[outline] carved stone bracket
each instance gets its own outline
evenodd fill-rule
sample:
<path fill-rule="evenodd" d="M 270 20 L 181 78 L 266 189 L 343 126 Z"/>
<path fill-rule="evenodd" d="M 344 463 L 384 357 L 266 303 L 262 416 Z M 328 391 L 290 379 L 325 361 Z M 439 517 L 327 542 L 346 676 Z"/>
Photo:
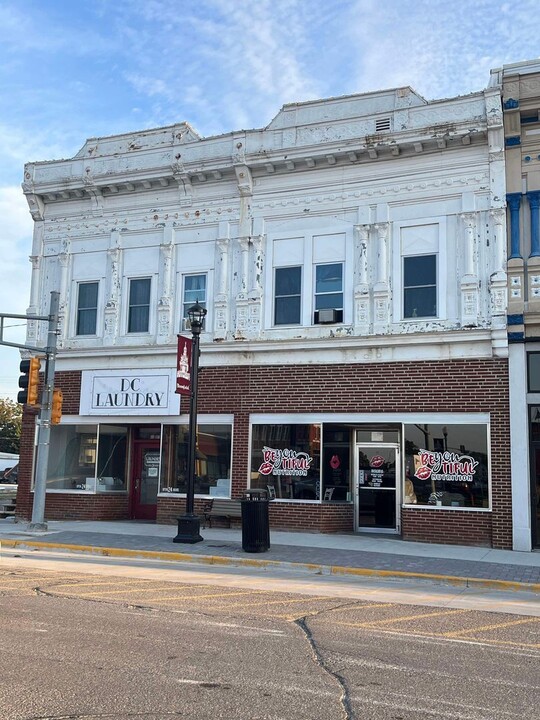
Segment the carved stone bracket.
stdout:
<path fill-rule="evenodd" d="M 43 199 L 39 195 L 31 193 L 33 194 L 26 194 L 26 196 L 31 216 L 34 221 L 44 221 L 44 213 L 45 205 Z"/>
<path fill-rule="evenodd" d="M 179 197 L 178 197 L 180 206 L 184 207 L 192 205 L 193 197 L 193 187 L 189 176 L 185 168 L 184 163 L 177 159 L 177 161 L 173 163 L 171 167 L 174 178 L 178 185 Z"/>
<path fill-rule="evenodd" d="M 90 167 L 86 167 L 82 180 L 83 184 L 86 191 L 89 195 L 91 200 L 91 212 L 94 217 L 103 216 L 103 199 L 101 189 L 95 184 L 92 172 Z"/>
<path fill-rule="evenodd" d="M 251 171 L 246 165 L 238 165 L 234 167 L 238 185 L 239 193 L 241 197 L 251 197 L 253 190 L 253 183 Z"/>

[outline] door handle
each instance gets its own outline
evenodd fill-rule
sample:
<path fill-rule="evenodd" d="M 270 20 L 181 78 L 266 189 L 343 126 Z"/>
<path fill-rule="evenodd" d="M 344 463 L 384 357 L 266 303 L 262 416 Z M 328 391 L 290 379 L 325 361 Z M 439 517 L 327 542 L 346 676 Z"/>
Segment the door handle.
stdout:
<path fill-rule="evenodd" d="M 139 489 L 139 485 L 140 479 L 138 478 L 136 478 L 134 482 L 135 491 Z"/>

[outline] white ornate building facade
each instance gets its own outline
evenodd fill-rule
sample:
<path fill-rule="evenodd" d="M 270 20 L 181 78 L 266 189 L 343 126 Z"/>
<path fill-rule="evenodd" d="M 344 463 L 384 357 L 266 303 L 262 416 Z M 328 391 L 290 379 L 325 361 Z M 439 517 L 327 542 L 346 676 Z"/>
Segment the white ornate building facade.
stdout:
<path fill-rule="evenodd" d="M 186 309 L 197 300 L 208 310 L 201 341 L 196 494 L 196 507 L 213 496 L 240 497 L 247 486 L 267 487 L 276 498 L 270 506 L 271 526 L 327 531 L 393 532 L 409 539 L 511 547 L 512 531 L 508 405 L 508 366 L 504 142 L 500 90 L 495 87 L 472 95 L 428 103 L 409 87 L 284 106 L 266 128 L 202 138 L 187 124 L 88 141 L 73 159 L 27 164 L 23 187 L 35 222 L 30 313 L 46 313 L 50 291 L 59 290 L 61 321 L 56 385 L 65 391 L 62 424 L 53 428 L 46 517 L 149 518 L 172 523 L 184 506 L 188 406 L 174 394 L 177 334 L 186 331 Z M 26 408 L 18 510 L 28 516 L 31 504 L 33 415 Z M 45 343 L 37 327 L 30 327 L 28 341 Z"/>

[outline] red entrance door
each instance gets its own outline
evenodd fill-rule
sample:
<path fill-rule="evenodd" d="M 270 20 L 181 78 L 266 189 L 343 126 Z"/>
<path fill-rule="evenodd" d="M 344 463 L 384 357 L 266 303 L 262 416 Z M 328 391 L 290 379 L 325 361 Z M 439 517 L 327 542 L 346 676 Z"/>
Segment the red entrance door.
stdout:
<path fill-rule="evenodd" d="M 131 514 L 133 519 L 150 520 L 156 520 L 157 510 L 157 495 L 159 487 L 160 465 L 160 441 L 150 441 L 134 441 L 131 490 Z"/>

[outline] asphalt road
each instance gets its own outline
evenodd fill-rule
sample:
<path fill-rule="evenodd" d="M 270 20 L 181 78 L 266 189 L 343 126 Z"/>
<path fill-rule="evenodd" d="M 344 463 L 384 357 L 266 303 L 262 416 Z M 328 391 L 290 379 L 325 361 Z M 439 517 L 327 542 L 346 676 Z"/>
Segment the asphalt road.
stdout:
<path fill-rule="evenodd" d="M 0 717 L 4 720 L 96 720 L 136 718 L 158 720 L 173 718 L 264 720 L 429 720 L 441 718 L 456 720 L 532 720 L 540 715 L 540 618 L 531 615 L 503 614 L 460 608 L 419 606 L 272 590 L 270 579 L 265 589 L 225 585 L 97 574 L 1 567 L 0 572 L 0 608 L 1 654 Z"/>

